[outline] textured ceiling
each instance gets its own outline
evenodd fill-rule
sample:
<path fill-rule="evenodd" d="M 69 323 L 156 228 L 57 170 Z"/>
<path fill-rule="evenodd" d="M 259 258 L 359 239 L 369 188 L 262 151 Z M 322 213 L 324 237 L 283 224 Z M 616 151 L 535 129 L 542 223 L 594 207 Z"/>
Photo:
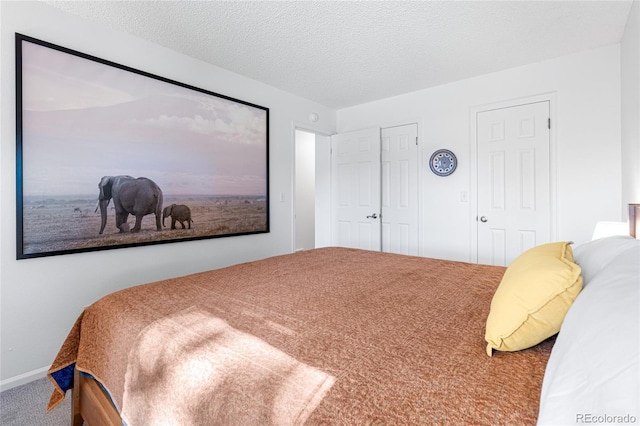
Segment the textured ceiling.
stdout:
<path fill-rule="evenodd" d="M 620 42 L 631 6 L 631 0 L 609 1 L 318 1 L 45 1 L 54 7 L 142 38 L 333 108 L 341 108 L 434 86 L 457 80 Z"/>

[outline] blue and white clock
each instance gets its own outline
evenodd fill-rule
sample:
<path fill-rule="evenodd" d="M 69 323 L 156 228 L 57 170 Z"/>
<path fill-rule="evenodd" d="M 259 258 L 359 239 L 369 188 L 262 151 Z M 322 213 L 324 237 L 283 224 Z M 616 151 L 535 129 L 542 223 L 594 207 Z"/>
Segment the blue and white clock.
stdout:
<path fill-rule="evenodd" d="M 454 153 L 449 150 L 445 149 L 439 149 L 434 152 L 431 157 L 429 163 L 430 168 L 433 173 L 439 176 L 447 176 L 453 173 L 457 166 L 457 159 Z"/>

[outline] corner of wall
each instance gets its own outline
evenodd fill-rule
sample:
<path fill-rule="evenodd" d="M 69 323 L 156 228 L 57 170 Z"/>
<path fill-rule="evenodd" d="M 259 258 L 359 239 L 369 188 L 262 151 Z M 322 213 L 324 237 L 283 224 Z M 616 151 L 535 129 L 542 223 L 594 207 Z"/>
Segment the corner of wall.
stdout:
<path fill-rule="evenodd" d="M 627 204 L 640 202 L 640 0 L 633 0 L 629 16 L 621 42 L 620 64 L 621 82 L 621 162 L 622 180 L 621 184 L 622 194 L 622 218 L 626 220 L 628 212 Z"/>

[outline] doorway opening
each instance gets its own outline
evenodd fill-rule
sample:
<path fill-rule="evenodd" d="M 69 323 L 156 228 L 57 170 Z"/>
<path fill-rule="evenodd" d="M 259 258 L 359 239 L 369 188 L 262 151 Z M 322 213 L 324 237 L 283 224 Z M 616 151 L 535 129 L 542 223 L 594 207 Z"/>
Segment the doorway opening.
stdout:
<path fill-rule="evenodd" d="M 330 193 L 330 137 L 325 135 L 302 129 L 295 129 L 294 146 L 294 228 L 293 245 L 294 251 L 299 251 L 328 246 L 331 244 L 330 237 L 330 218 L 331 214 Z"/>

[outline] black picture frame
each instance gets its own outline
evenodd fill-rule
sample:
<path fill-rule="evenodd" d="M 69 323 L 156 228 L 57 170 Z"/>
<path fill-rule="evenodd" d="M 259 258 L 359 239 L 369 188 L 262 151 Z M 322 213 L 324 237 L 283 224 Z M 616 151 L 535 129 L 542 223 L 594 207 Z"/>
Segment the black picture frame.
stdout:
<path fill-rule="evenodd" d="M 16 33 L 16 163 L 17 259 L 21 259 L 156 244 L 264 233 L 270 232 L 269 199 L 269 108 L 179 82 L 24 35 Z M 191 222 L 176 209 L 164 210 L 173 204 L 189 206 Z M 162 190 L 161 198 L 153 185 L 142 177 L 150 179 Z M 162 217 L 158 219 L 158 197 L 162 200 Z M 102 224 L 102 211 L 106 213 L 106 224 Z"/>

